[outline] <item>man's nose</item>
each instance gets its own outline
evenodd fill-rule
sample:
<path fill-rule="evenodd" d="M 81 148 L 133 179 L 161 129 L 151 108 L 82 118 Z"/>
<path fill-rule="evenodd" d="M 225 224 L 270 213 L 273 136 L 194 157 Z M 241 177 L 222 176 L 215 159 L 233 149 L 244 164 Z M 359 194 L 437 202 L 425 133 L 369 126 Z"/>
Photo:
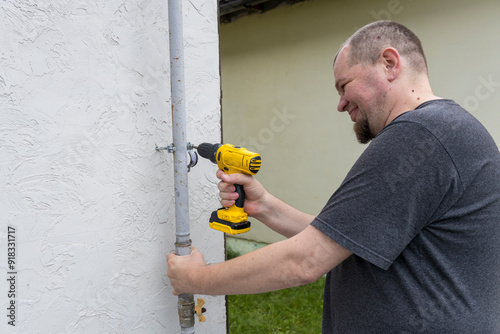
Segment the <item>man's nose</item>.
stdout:
<path fill-rule="evenodd" d="M 342 96 L 341 96 L 338 104 L 337 109 L 339 112 L 343 112 L 346 111 L 346 108 L 348 104 L 347 100 Z"/>

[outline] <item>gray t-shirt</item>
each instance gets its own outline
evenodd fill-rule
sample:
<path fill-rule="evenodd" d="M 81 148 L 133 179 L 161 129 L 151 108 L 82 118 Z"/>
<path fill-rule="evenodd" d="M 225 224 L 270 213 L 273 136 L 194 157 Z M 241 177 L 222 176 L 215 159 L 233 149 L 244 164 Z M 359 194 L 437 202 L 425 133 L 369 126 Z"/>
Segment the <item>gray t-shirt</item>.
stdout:
<path fill-rule="evenodd" d="M 500 154 L 493 140 L 484 127 L 471 115 L 451 100 L 437 100 L 424 103 L 414 110 L 402 114 L 385 127 L 366 149 L 350 171 L 341 185 L 312 224 L 332 239 L 355 254 L 328 273 L 325 289 L 323 316 L 323 333 L 367 334 L 372 333 L 436 333 L 443 334 L 500 333 Z"/>

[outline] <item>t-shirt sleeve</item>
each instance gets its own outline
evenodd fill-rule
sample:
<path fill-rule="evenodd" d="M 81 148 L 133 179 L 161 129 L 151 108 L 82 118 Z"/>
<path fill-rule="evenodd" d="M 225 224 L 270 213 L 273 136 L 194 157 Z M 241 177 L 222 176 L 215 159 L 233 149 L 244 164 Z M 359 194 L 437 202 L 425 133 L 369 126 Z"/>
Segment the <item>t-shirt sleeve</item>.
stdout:
<path fill-rule="evenodd" d="M 338 243 L 360 257 L 383 269 L 387 269 L 421 229 L 425 228 L 428 223 L 443 213 L 451 203 L 446 203 L 449 192 L 459 192 L 460 181 L 453 162 L 440 142 L 420 124 L 409 122 L 399 122 L 387 126 L 366 149 L 352 168 L 339 188 L 332 196 L 324 208 L 311 224 Z"/>

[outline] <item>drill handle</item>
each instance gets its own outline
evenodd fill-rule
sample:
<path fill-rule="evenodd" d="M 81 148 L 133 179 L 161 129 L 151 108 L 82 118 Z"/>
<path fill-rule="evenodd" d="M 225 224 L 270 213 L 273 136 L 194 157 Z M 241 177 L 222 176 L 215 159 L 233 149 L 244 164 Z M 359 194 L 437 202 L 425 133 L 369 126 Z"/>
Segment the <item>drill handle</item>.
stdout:
<path fill-rule="evenodd" d="M 236 184 L 234 184 L 236 191 L 239 195 L 238 199 L 236 199 L 235 204 L 235 206 L 239 208 L 243 208 L 244 207 L 245 195 L 244 189 L 242 185 Z"/>

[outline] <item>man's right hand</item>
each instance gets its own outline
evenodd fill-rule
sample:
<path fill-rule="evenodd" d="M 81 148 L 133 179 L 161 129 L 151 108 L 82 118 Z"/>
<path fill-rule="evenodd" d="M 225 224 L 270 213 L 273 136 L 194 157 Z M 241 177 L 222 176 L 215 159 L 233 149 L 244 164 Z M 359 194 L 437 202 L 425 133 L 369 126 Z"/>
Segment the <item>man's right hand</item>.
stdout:
<path fill-rule="evenodd" d="M 258 219 L 258 214 L 263 212 L 265 208 L 263 207 L 266 203 L 265 198 L 269 194 L 261 184 L 252 176 L 244 174 L 225 174 L 220 168 L 215 175 L 222 181 L 218 183 L 219 195 L 221 199 L 220 202 L 222 206 L 227 208 L 233 206 L 236 200 L 239 196 L 235 189 L 234 183 L 242 185 L 245 192 L 245 196 L 244 209 L 247 214 Z"/>

